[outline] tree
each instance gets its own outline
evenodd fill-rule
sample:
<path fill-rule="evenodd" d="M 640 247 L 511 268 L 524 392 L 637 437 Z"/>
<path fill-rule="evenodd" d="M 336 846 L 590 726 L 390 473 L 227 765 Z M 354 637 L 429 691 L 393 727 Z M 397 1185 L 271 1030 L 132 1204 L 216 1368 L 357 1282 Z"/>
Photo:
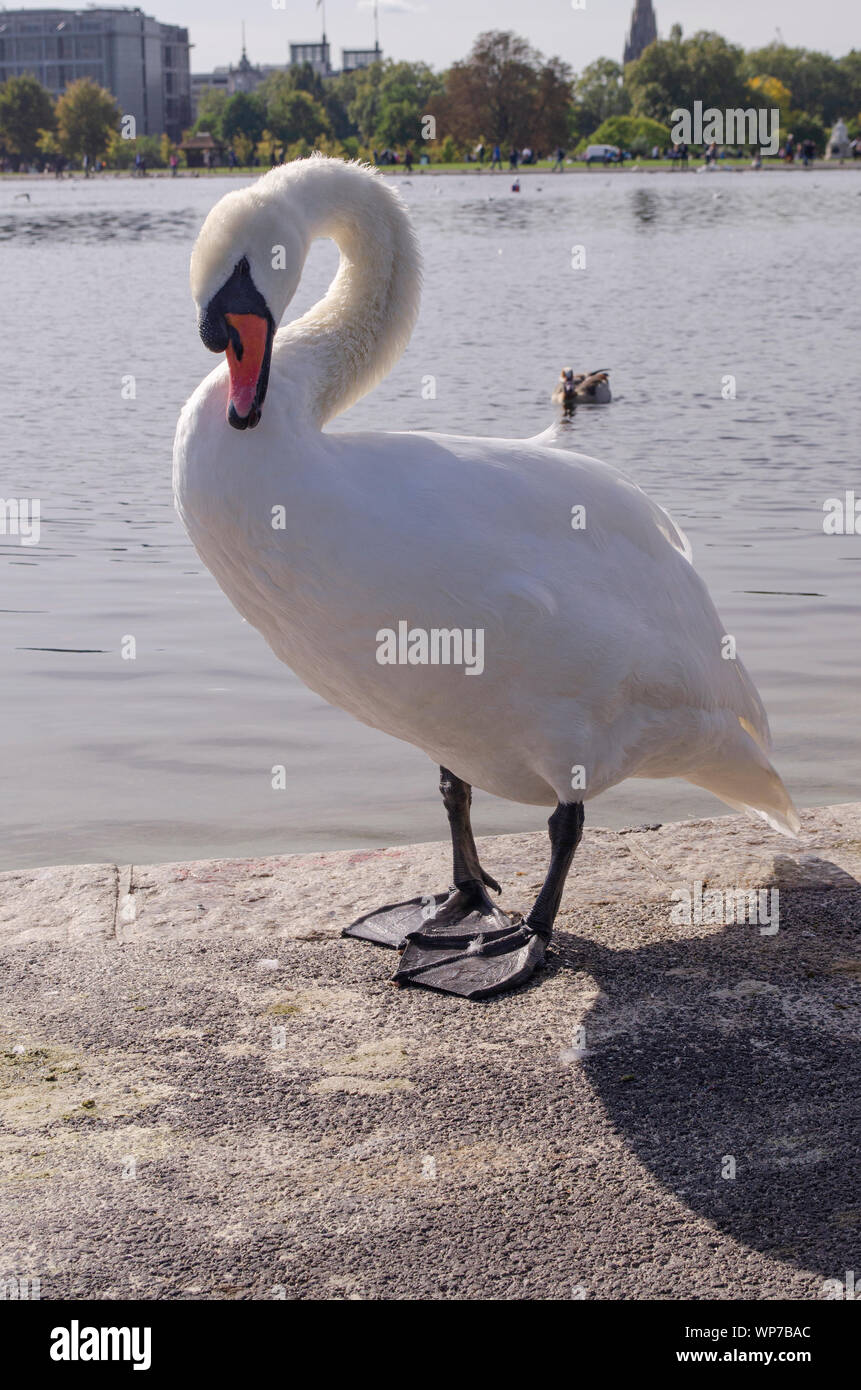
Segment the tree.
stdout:
<path fill-rule="evenodd" d="M 112 169 L 123 170 L 131 168 L 134 164 L 135 156 L 138 152 L 136 140 L 124 138 L 119 130 L 113 130 L 108 141 L 106 156 L 106 162 Z"/>
<path fill-rule="evenodd" d="M 682 41 L 672 40 L 668 42 L 659 40 L 648 47 L 638 59 L 626 65 L 624 76 L 625 87 L 635 114 L 669 122 L 673 108 L 684 108 L 689 99 L 690 78 Z"/>
<path fill-rule="evenodd" d="M 557 58 L 548 63 L 526 40 L 511 32 L 491 31 L 478 36 L 469 57 L 448 70 L 442 113 L 447 132 L 464 142 L 478 138 L 518 146 L 530 143 L 536 147 L 550 146 L 564 141 L 568 138 L 571 109 L 571 73 L 567 65 Z"/>
<path fill-rule="evenodd" d="M 670 131 L 668 127 L 649 118 L 628 116 L 614 116 L 609 118 L 598 127 L 590 137 L 590 143 L 599 144 L 610 144 L 639 155 L 648 155 L 656 145 L 662 150 L 670 143 Z"/>
<path fill-rule="evenodd" d="M 845 99 L 843 111 L 839 113 L 848 119 L 851 112 L 855 122 L 861 119 L 861 50 L 852 50 L 838 61 L 844 87 Z"/>
<path fill-rule="evenodd" d="M 356 88 L 359 74 L 367 70 L 353 70 L 328 79 L 325 85 L 326 93 L 326 103 L 332 125 L 339 139 L 343 140 L 349 137 L 358 138 L 358 131 L 356 125 L 349 115 L 349 109 L 356 96 Z"/>
<path fill-rule="evenodd" d="M 299 116 L 299 108 L 295 106 L 291 117 L 289 102 L 291 97 L 298 92 L 308 96 L 312 101 L 317 112 L 315 127 L 310 137 L 311 141 L 330 132 L 339 140 L 355 132 L 346 111 L 344 79 L 351 78 L 353 74 L 342 75 L 337 79 L 324 81 L 307 62 L 287 70 L 277 70 L 268 74 L 255 94 L 264 108 L 267 128 L 274 133 L 277 126 L 294 122 Z M 353 87 L 345 89 L 352 93 Z"/>
<path fill-rule="evenodd" d="M 379 110 L 379 96 L 384 70 L 382 62 L 377 62 L 350 74 L 343 74 L 338 83 L 342 99 L 347 101 L 347 110 L 351 124 L 364 144 L 370 146 L 376 138 L 376 128 Z"/>
<path fill-rule="evenodd" d="M 789 110 L 786 114 L 785 119 L 781 117 L 781 139 L 791 133 L 797 143 L 810 139 L 820 154 L 824 154 L 828 136 L 831 130 L 826 131 L 818 117 L 812 115 L 806 112 L 797 110 Z"/>
<path fill-rule="evenodd" d="M 354 93 L 348 107 L 349 116 L 365 144 L 404 145 L 418 141 L 422 135 L 422 118 L 429 114 L 437 114 L 444 92 L 444 82 L 427 64 L 385 60 L 371 65 L 355 74 Z"/>
<path fill-rule="evenodd" d="M 169 165 L 171 157 L 175 155 L 179 156 L 179 147 L 177 143 L 171 140 L 167 133 L 163 133 L 159 139 L 159 167 L 165 168 Z"/>
<path fill-rule="evenodd" d="M 570 66 L 557 57 L 553 57 L 543 64 L 539 70 L 536 97 L 536 108 L 533 114 L 531 132 L 531 142 L 535 148 L 545 150 L 554 146 L 565 145 L 572 133 L 573 108 L 572 103 L 572 75 Z"/>
<path fill-rule="evenodd" d="M 714 107 L 722 110 L 744 106 L 746 98 L 746 75 L 743 68 L 744 52 L 714 32 L 700 31 L 691 37 L 654 42 L 639 58 L 625 67 L 624 81 L 631 98 L 633 114 L 672 124 L 672 112 L 676 109 L 693 111 L 694 101 L 702 101 L 705 108 Z"/>
<path fill-rule="evenodd" d="M 759 75 L 749 79 L 748 86 L 752 99 L 781 110 L 789 110 L 791 104 L 792 96 L 790 89 L 777 78 L 767 75 Z"/>
<path fill-rule="evenodd" d="M 267 127 L 262 133 L 260 144 L 260 153 L 265 157 L 265 162 L 269 163 L 273 162 L 273 157 L 277 160 L 279 146 L 281 142 L 276 134 Z"/>
<path fill-rule="evenodd" d="M 320 75 L 307 60 L 303 63 L 291 68 L 287 75 L 294 89 L 305 92 L 320 104 L 324 104 L 326 93 L 326 85 Z"/>
<path fill-rule="evenodd" d="M 145 161 L 147 169 L 168 167 L 169 149 L 165 150 L 163 138 L 155 135 L 146 135 L 138 136 L 136 140 L 124 142 L 133 146 L 135 153 L 139 153 Z"/>
<path fill-rule="evenodd" d="M 229 98 L 227 93 L 223 88 L 208 86 L 202 89 L 199 95 L 197 103 L 197 115 L 193 128 L 193 133 L 208 132 L 218 139 L 222 136 L 221 123 L 224 109 Z"/>
<path fill-rule="evenodd" d="M 270 132 L 284 144 L 291 145 L 298 141 L 304 141 L 313 146 L 320 136 L 330 134 L 331 128 L 326 110 L 311 94 L 303 90 L 288 90 L 278 94 L 269 104 L 267 116 L 267 125 Z"/>
<path fill-rule="evenodd" d="M 233 151 L 240 167 L 248 167 L 251 165 L 255 151 L 255 142 L 247 135 L 240 133 L 234 137 L 232 145 Z"/>
<path fill-rule="evenodd" d="M 54 104 L 49 92 L 31 75 L 10 77 L 0 88 L 0 143 L 17 164 L 21 161 L 28 163 L 40 153 L 40 137 L 43 132 L 53 132 L 56 124 Z"/>
<path fill-rule="evenodd" d="M 790 115 L 792 103 L 792 96 L 789 88 L 777 78 L 767 75 L 758 75 L 748 81 L 749 103 L 758 109 L 777 110 L 779 114 L 779 123 L 780 139 L 783 140 L 788 132 L 792 130 Z"/>
<path fill-rule="evenodd" d="M 85 156 L 92 161 L 105 155 L 121 119 L 121 113 L 114 96 L 90 78 L 81 78 L 70 84 L 57 101 L 57 124 L 59 143 L 64 154 L 73 160 Z"/>
<path fill-rule="evenodd" d="M 244 136 L 255 145 L 259 142 L 266 126 L 266 116 L 264 104 L 257 96 L 242 92 L 237 92 L 226 99 L 223 109 L 220 124 L 220 134 L 222 139 L 231 144 L 237 137 Z"/>
<path fill-rule="evenodd" d="M 815 114 L 830 127 L 839 116 L 861 103 L 861 54 L 855 54 L 856 66 L 851 53 L 840 61 L 820 52 L 773 43 L 765 48 L 748 52 L 745 57 L 745 69 L 748 79 L 763 73 L 778 79 L 791 93 L 793 107 Z"/>
<path fill-rule="evenodd" d="M 622 65 L 608 58 L 599 58 L 585 68 L 575 81 L 573 86 L 577 133 L 582 136 L 588 136 L 610 117 L 627 114 L 630 110 L 631 100 L 630 95 L 623 82 L 623 70 Z"/>

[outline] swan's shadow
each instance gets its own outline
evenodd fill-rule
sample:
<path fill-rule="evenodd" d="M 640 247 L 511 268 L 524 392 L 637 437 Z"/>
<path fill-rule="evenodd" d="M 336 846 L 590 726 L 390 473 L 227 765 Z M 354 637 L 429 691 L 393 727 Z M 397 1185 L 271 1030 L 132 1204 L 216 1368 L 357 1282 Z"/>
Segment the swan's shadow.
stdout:
<path fill-rule="evenodd" d="M 693 1210 L 742 1243 L 830 1280 L 861 1264 L 861 1165 L 859 1159 L 861 1072 L 857 999 L 860 963 L 856 953 L 861 923 L 861 885 L 850 891 L 785 894 L 779 935 L 765 938 L 754 925 L 717 928 L 713 935 L 613 951 L 594 941 L 559 932 L 549 969 L 586 971 L 602 991 L 584 1019 L 586 1055 L 578 1062 L 627 1146 L 662 1184 Z"/>

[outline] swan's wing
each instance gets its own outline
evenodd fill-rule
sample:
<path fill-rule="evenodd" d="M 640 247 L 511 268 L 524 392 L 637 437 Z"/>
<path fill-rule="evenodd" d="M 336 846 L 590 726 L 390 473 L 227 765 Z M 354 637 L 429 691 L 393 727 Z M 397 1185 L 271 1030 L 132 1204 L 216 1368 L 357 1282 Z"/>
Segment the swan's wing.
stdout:
<path fill-rule="evenodd" d="M 689 563 L 693 564 L 693 551 L 689 540 L 683 531 L 666 510 L 637 488 L 638 492 L 645 502 L 654 524 L 664 537 Z"/>
<path fill-rule="evenodd" d="M 742 741 L 749 736 L 762 755 L 771 744 L 767 718 L 754 683 L 740 660 L 722 660 L 718 655 L 724 630 L 702 578 L 693 570 L 691 542 L 673 518 L 624 473 L 605 462 L 558 447 L 558 432 L 550 429 L 531 441 L 475 440 L 439 437 L 439 442 L 468 460 L 483 456 L 510 467 L 521 477 L 535 477 L 535 497 L 562 497 L 584 502 L 587 520 L 584 540 L 589 536 L 590 558 L 579 577 L 575 611 L 578 624 L 592 623 L 600 634 L 613 605 L 642 623 L 643 612 L 630 606 L 643 591 L 651 595 L 648 616 L 651 624 L 632 645 L 628 637 L 618 645 L 618 657 L 625 668 L 635 665 L 648 684 L 662 690 L 666 685 L 666 662 L 680 673 L 679 695 L 699 706 L 730 710 Z M 546 514 L 532 516 L 543 589 L 552 591 L 561 604 L 570 589 L 571 561 L 564 551 L 545 551 L 539 542 L 546 531 Z M 546 473 L 540 467 L 543 448 L 551 444 L 555 467 Z M 667 563 L 671 551 L 686 563 L 684 574 L 674 575 Z M 530 513 L 524 498 L 519 499 L 518 524 L 527 524 Z M 571 468 L 571 484 L 561 478 L 558 465 Z M 596 582 L 598 587 L 588 600 L 584 586 Z M 627 545 L 627 558 L 617 564 L 614 557 Z"/>
<path fill-rule="evenodd" d="M 640 531 L 644 538 L 650 526 L 654 527 L 667 542 L 689 562 L 693 562 L 692 547 L 685 533 L 669 514 L 624 473 L 613 466 L 591 457 L 571 451 L 569 455 L 571 462 L 583 467 L 588 475 L 599 482 L 620 488 L 625 497 L 619 499 L 628 505 L 620 506 L 615 518 L 617 524 L 628 530 L 631 538 L 636 540 L 636 532 Z M 550 430 L 528 442 L 558 447 L 563 441 L 558 437 L 564 429 L 564 423 L 556 426 L 557 438 L 549 440 Z"/>

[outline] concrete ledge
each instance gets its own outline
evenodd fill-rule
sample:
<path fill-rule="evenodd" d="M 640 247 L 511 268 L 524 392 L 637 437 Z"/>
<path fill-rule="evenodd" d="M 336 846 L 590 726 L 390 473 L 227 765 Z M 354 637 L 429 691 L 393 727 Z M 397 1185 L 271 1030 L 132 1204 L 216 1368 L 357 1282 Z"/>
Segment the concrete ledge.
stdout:
<path fill-rule="evenodd" d="M 336 938 L 345 923 L 378 905 L 446 887 L 450 876 L 450 851 L 447 841 L 392 848 L 139 866 L 85 865 L 0 873 L 0 945 L 97 939 L 126 943 L 147 938 L 252 934 L 299 940 Z M 726 817 L 617 831 L 587 827 L 566 892 L 565 904 L 669 901 L 673 889 L 699 881 L 710 888 L 767 887 L 853 891 L 861 878 L 861 804 L 852 803 L 803 812 L 803 834 L 795 841 L 743 817 Z M 504 887 L 502 905 L 524 909 L 538 890 L 546 870 L 547 838 L 540 832 L 479 839 L 480 853 Z"/>
<path fill-rule="evenodd" d="M 797 843 L 736 817 L 620 832 L 588 829 L 575 863 L 547 970 L 519 993 L 481 1005 L 388 985 L 394 954 L 339 937 L 345 922 L 376 905 L 444 887 L 450 871 L 448 845 L 154 866 L 82 866 L 0 874 L 0 1279 L 40 1278 L 42 1297 L 273 1298 L 823 1298 L 824 1282 L 861 1267 L 858 1004 L 861 979 L 861 805 L 807 811 Z M 746 922 L 673 922 L 671 893 L 701 883 L 704 890 L 778 887 L 781 929 L 771 935 Z M 545 871 L 546 838 L 540 833 L 480 841 L 482 858 L 503 884 L 503 905 L 526 909 Z"/>

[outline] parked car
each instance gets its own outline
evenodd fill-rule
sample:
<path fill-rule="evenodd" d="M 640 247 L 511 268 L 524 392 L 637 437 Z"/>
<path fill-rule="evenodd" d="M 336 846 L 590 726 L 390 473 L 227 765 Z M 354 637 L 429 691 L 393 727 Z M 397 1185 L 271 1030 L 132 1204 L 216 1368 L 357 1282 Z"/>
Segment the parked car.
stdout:
<path fill-rule="evenodd" d="M 589 145 L 586 150 L 585 159 L 587 163 L 598 162 L 602 163 L 611 162 L 619 162 L 622 158 L 620 148 L 613 145 L 603 144 Z"/>

